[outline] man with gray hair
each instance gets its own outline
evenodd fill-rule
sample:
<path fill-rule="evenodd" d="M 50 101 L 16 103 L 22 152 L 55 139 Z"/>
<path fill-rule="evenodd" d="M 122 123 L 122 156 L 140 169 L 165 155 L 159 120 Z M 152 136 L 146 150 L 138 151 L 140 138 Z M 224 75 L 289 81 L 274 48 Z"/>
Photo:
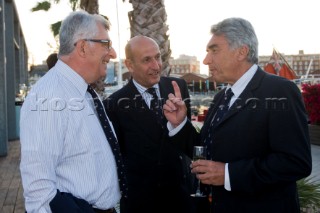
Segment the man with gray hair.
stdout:
<path fill-rule="evenodd" d="M 105 75 L 108 61 L 117 57 L 108 33 L 110 25 L 106 19 L 99 15 L 92 15 L 82 11 L 73 12 L 63 21 L 60 31 L 60 47 L 58 55 L 58 61 L 52 69 L 35 84 L 25 101 L 21 110 L 21 162 L 20 166 L 25 200 L 25 206 L 28 213 L 70 213 L 83 212 L 87 213 L 104 212 L 114 212 L 114 207 L 119 201 L 121 195 L 120 190 L 122 186 L 118 184 L 117 166 L 119 158 L 114 152 L 112 140 L 116 140 L 112 132 L 112 127 L 102 108 L 99 108 L 99 98 L 90 85 Z M 107 138 L 106 127 L 110 130 Z"/>
<path fill-rule="evenodd" d="M 258 39 L 250 22 L 241 18 L 228 18 L 211 27 L 212 36 L 207 45 L 207 53 L 203 62 L 208 68 L 213 80 L 220 83 L 228 83 L 227 87 L 215 95 L 200 134 L 197 134 L 191 124 L 185 120 L 186 108 L 181 100 L 179 87 L 175 85 L 175 94 L 170 94 L 167 102 L 164 106 L 165 115 L 172 126 L 171 131 L 180 130 L 178 134 L 173 136 L 173 140 L 180 140 L 189 143 L 201 142 L 207 149 L 207 160 L 198 160 L 191 163 L 192 170 L 203 185 L 203 191 L 212 195 L 212 213 L 300 213 L 296 181 L 311 174 L 311 157 L 307 118 L 306 112 L 300 91 L 294 83 L 286 79 L 266 73 L 258 65 Z"/>

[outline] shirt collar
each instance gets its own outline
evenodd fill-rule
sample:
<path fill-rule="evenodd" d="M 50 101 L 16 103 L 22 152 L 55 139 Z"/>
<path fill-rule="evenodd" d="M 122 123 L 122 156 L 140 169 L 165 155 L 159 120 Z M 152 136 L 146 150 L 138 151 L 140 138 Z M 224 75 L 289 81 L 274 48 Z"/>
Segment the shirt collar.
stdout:
<path fill-rule="evenodd" d="M 76 87 L 81 95 L 82 96 L 84 97 L 87 90 L 88 85 L 82 77 L 75 71 L 67 65 L 67 64 L 60 60 L 58 60 L 55 66 L 56 71 L 60 73 L 62 75 L 72 84 Z"/>
<path fill-rule="evenodd" d="M 147 91 L 145 90 L 149 89 L 143 86 L 133 79 L 133 82 L 137 89 L 141 95 Z M 156 89 L 157 92 L 159 89 L 159 84 L 154 84 L 156 85 L 151 86 Z"/>
<path fill-rule="evenodd" d="M 242 75 L 241 78 L 236 81 L 236 83 L 231 86 L 230 84 L 227 85 L 227 89 L 231 88 L 233 93 L 234 93 L 235 98 L 238 98 L 243 91 L 246 87 L 256 72 L 258 68 L 259 67 L 255 64 L 251 66 L 249 70 Z"/>

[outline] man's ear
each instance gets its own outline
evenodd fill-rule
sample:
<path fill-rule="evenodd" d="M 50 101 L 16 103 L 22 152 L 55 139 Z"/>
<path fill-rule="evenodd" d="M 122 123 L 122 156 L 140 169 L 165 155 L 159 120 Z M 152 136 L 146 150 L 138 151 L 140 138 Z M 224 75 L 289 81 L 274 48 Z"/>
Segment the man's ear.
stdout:
<path fill-rule="evenodd" d="M 85 57 L 86 56 L 85 52 L 86 54 L 86 48 L 87 46 L 85 41 L 83 40 L 77 42 L 75 47 L 78 54 L 79 55 L 82 57 Z"/>
<path fill-rule="evenodd" d="M 126 66 L 130 73 L 131 72 L 132 73 L 133 72 L 132 65 L 133 63 L 131 59 L 125 59 L 124 63 L 125 63 Z"/>
<path fill-rule="evenodd" d="M 243 45 L 245 46 L 240 47 L 238 53 L 238 59 L 240 60 L 244 60 L 245 58 L 245 61 L 247 57 L 249 52 L 249 47 L 247 45 Z"/>

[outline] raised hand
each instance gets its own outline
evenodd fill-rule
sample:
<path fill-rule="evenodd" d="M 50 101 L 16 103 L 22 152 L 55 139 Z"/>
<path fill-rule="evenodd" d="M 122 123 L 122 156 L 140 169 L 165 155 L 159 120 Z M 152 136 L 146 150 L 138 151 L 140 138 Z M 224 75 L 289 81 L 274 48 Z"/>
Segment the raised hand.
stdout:
<path fill-rule="evenodd" d="M 164 112 L 164 114 L 168 121 L 175 127 L 179 125 L 185 118 L 187 113 L 187 109 L 185 103 L 182 99 L 180 89 L 178 85 L 175 81 L 172 81 L 172 83 L 174 90 L 174 94 L 170 93 L 168 96 L 168 100 L 166 102 L 163 106 Z"/>

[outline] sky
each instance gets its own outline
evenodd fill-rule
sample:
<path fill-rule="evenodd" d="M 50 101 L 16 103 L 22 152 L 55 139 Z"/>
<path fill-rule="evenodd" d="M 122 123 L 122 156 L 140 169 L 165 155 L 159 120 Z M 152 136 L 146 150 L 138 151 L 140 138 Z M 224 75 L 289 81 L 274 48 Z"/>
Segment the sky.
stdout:
<path fill-rule="evenodd" d="M 201 64 L 206 53 L 206 45 L 211 37 L 210 30 L 210 26 L 230 17 L 239 17 L 244 18 L 251 22 L 256 32 L 259 42 L 259 55 L 271 55 L 273 48 L 286 55 L 298 54 L 299 50 L 304 50 L 304 54 L 309 54 L 320 53 L 320 25 L 319 0 L 270 0 L 266 1 L 248 0 L 226 0 L 222 1 L 214 0 L 164 0 L 167 14 L 167 24 L 169 27 L 169 33 L 168 31 L 173 58 L 178 58 L 180 54 L 184 54 L 197 57 Z M 43 0 L 15 0 L 15 1 L 27 46 L 30 58 L 29 63 L 36 64 L 40 64 L 44 61 L 50 53 L 56 50 L 56 42 L 50 30 L 50 24 L 64 19 L 71 11 L 68 0 L 61 0 L 60 5 L 53 5 L 52 9 L 47 12 L 42 11 L 32 12 L 30 10 L 37 2 Z M 124 2 L 121 0 L 99 0 L 99 9 L 100 13 L 109 17 L 112 25 L 109 35 L 113 41 L 113 45 L 119 57 L 124 58 L 124 47 L 126 43 L 130 38 L 130 27 L 127 13 L 133 9 L 128 0 Z M 200 68 L 202 73 L 207 74 L 207 67 L 202 64 Z"/>

